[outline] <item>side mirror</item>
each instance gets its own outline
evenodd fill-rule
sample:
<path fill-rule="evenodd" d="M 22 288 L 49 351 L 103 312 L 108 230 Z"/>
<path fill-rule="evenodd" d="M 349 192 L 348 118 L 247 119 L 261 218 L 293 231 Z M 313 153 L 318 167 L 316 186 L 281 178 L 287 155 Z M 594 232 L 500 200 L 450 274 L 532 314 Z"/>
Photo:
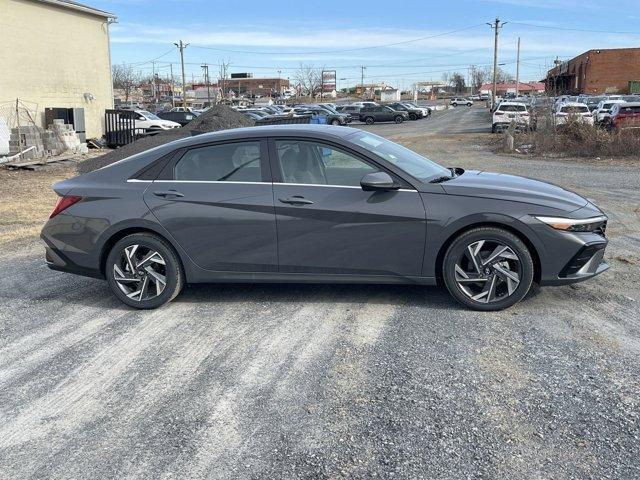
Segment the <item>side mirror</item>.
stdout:
<path fill-rule="evenodd" d="M 396 190 L 401 187 L 395 183 L 390 175 L 385 172 L 375 172 L 364 175 L 360 182 L 361 186 L 364 191 L 387 190 Z"/>

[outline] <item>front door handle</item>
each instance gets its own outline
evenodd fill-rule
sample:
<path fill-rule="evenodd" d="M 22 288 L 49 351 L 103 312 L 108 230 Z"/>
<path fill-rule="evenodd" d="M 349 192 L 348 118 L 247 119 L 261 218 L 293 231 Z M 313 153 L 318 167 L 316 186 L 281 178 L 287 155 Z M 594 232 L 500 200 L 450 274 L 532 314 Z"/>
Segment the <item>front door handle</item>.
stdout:
<path fill-rule="evenodd" d="M 185 196 L 181 193 L 175 190 L 170 190 L 166 191 L 157 191 L 153 192 L 154 195 L 160 197 L 169 197 L 173 196 L 174 197 L 183 197 Z"/>
<path fill-rule="evenodd" d="M 290 197 L 284 198 L 279 198 L 279 202 L 294 205 L 309 205 L 314 203 L 314 202 L 301 196 L 294 196 Z"/>

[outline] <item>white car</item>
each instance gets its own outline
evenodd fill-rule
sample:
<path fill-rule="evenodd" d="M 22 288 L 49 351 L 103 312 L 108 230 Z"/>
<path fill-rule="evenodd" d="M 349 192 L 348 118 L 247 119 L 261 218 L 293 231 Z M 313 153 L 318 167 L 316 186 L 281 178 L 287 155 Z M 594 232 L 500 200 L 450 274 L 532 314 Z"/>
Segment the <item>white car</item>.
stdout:
<path fill-rule="evenodd" d="M 469 107 L 473 105 L 473 101 L 470 101 L 472 100 L 465 98 L 457 97 L 452 99 L 451 98 L 450 104 L 455 107 L 459 105 L 464 105 L 469 106 Z"/>
<path fill-rule="evenodd" d="M 360 102 L 355 102 L 351 103 L 352 106 L 356 106 L 360 108 L 369 107 L 374 107 L 379 106 L 376 102 L 368 101 L 362 101 Z"/>
<path fill-rule="evenodd" d="M 146 132 L 162 130 L 168 130 L 181 127 L 180 123 L 168 120 L 164 120 L 155 115 L 145 110 L 134 110 L 135 118 L 135 127 L 137 131 L 143 130 Z"/>
<path fill-rule="evenodd" d="M 557 126 L 566 124 L 571 120 L 577 121 L 593 125 L 594 123 L 594 119 L 592 114 L 587 105 L 583 103 L 573 102 L 568 102 L 558 105 L 553 115 L 555 125 Z"/>
<path fill-rule="evenodd" d="M 507 128 L 513 123 L 515 123 L 516 127 L 527 128 L 531 125 L 530 113 L 526 105 L 520 102 L 512 101 L 502 101 L 493 113 L 492 126 L 492 134 Z"/>
<path fill-rule="evenodd" d="M 426 106 L 422 106 L 418 105 L 414 102 L 401 102 L 406 105 L 411 107 L 422 111 L 424 117 L 431 115 L 432 111 L 431 107 Z"/>
<path fill-rule="evenodd" d="M 606 123 L 611 115 L 611 111 L 614 105 L 621 103 L 625 103 L 625 100 L 603 100 L 598 103 L 596 108 L 593 113 L 595 117 L 595 122 L 599 124 Z"/>

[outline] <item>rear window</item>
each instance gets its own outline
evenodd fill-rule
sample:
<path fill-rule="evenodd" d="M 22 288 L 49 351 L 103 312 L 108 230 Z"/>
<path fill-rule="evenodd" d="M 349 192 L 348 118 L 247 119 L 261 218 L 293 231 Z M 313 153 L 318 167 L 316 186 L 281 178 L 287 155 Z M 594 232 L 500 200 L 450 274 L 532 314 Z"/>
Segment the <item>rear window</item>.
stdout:
<path fill-rule="evenodd" d="M 639 114 L 640 112 L 640 106 L 627 106 L 623 107 L 619 107 L 619 113 L 624 114 Z"/>
<path fill-rule="evenodd" d="M 562 113 L 572 113 L 576 114 L 581 113 L 589 113 L 589 110 L 587 106 L 564 106 L 560 109 Z"/>
<path fill-rule="evenodd" d="M 526 109 L 527 110 L 525 105 L 499 105 L 501 106 L 497 109 L 500 111 L 511 112 L 526 112 Z"/>

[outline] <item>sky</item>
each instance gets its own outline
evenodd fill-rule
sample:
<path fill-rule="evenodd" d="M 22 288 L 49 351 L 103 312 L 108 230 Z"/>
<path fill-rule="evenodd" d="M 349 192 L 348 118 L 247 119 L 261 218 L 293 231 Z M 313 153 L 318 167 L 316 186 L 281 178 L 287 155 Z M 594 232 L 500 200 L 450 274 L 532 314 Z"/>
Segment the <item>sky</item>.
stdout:
<path fill-rule="evenodd" d="M 640 14 L 635 0 L 459 0 L 455 2 L 407 0 L 398 2 L 386 0 L 350 1 L 324 0 L 320 2 L 284 0 L 269 3 L 262 0 L 223 1 L 199 0 L 84 0 L 88 5 L 116 14 L 118 21 L 110 27 L 112 63 L 128 64 L 145 75 L 154 71 L 161 76 L 168 76 L 173 63 L 173 74 L 178 77 L 180 57 L 174 42 L 181 40 L 190 44 L 185 50 L 185 67 L 188 80 L 202 78 L 202 63 L 208 63 L 211 81 L 218 77 L 220 63 L 230 62 L 229 72 L 252 72 L 255 77 L 281 76 L 293 80 L 301 64 L 337 71 L 338 88 L 359 84 L 363 65 L 365 83 L 384 82 L 395 87 L 408 88 L 416 81 L 441 81 L 444 72 L 467 75 L 469 64 L 484 68 L 493 62 L 493 30 L 486 24 L 498 17 L 506 24 L 500 29 L 498 60 L 502 68 L 516 76 L 517 38 L 521 38 L 520 77 L 523 82 L 542 79 L 556 57 L 566 60 L 592 48 L 640 47 Z"/>

